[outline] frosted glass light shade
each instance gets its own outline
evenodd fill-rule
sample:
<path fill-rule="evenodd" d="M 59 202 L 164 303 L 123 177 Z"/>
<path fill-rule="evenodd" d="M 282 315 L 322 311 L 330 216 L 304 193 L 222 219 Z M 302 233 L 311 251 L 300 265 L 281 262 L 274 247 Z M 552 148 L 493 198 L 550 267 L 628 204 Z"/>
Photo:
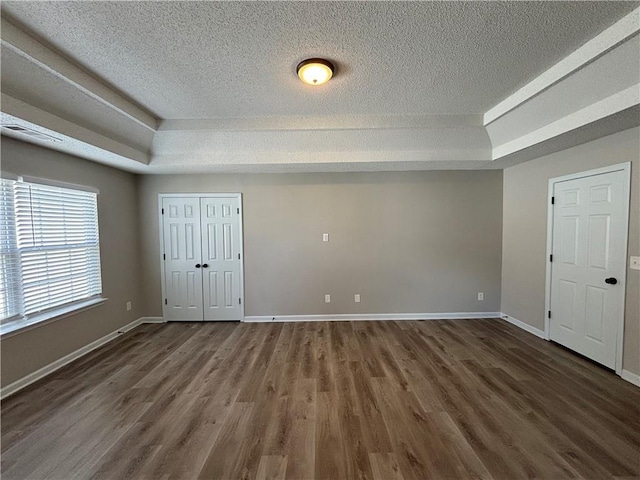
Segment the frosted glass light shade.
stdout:
<path fill-rule="evenodd" d="M 311 85 L 320 85 L 325 83 L 331 79 L 333 75 L 333 65 L 327 60 L 316 58 L 305 60 L 298 65 L 297 72 L 300 79 L 305 83 Z"/>

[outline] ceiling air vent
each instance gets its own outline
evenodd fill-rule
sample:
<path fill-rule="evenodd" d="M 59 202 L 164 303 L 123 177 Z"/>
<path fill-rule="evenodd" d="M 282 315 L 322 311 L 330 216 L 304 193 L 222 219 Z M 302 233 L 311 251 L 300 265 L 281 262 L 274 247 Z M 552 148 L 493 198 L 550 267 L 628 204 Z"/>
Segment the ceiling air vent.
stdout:
<path fill-rule="evenodd" d="M 2 129 L 5 130 L 22 135 L 28 136 L 28 137 L 45 141 L 62 141 L 57 138 L 41 132 L 20 125 L 14 124 L 9 124 L 7 125 L 2 125 Z"/>

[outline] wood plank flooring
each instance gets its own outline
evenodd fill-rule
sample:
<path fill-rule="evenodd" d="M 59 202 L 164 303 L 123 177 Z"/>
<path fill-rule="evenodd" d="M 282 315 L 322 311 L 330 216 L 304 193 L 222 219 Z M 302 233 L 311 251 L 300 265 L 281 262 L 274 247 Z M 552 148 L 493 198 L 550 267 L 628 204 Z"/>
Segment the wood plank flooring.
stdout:
<path fill-rule="evenodd" d="M 506 479 L 640 479 L 640 389 L 584 359 L 497 319 L 406 322 L 363 322 L 246 324 L 230 323 L 177 323 L 141 326 L 2 402 L 2 479 L 180 479 L 203 478 L 238 479 Z"/>

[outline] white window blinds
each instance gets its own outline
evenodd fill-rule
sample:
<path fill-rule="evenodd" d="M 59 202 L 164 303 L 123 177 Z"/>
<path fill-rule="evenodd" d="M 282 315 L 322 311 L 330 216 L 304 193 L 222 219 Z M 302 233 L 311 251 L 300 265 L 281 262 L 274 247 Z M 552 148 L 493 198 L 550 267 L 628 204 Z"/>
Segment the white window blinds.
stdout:
<path fill-rule="evenodd" d="M 15 245 L 13 256 L 3 257 L 3 270 L 11 268 L 18 273 L 17 289 L 6 288 L 6 297 L 16 305 L 21 316 L 27 316 L 101 294 L 101 281 L 96 193 L 51 185 L 18 181 L 13 183 L 13 207 L 2 213 L 2 225 L 6 224 Z M 10 313 L 7 309 L 0 318 L 10 319 Z M 12 222 L 14 226 L 10 233 Z"/>
<path fill-rule="evenodd" d="M 17 246 L 15 227 L 14 200 L 14 180 L 0 179 L 0 319 L 3 323 L 17 317 L 22 311 L 20 279 L 20 258 Z"/>

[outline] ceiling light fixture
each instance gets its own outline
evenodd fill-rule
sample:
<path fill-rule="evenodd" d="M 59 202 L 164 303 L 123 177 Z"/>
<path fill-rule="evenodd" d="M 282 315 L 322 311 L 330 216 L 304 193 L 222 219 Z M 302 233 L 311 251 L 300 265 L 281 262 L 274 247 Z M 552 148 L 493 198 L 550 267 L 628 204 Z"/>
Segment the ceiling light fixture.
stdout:
<path fill-rule="evenodd" d="M 311 85 L 320 85 L 326 83 L 333 77 L 334 67 L 332 63 L 324 59 L 318 58 L 310 58 L 299 63 L 297 67 L 297 73 L 300 79 L 305 83 Z"/>

